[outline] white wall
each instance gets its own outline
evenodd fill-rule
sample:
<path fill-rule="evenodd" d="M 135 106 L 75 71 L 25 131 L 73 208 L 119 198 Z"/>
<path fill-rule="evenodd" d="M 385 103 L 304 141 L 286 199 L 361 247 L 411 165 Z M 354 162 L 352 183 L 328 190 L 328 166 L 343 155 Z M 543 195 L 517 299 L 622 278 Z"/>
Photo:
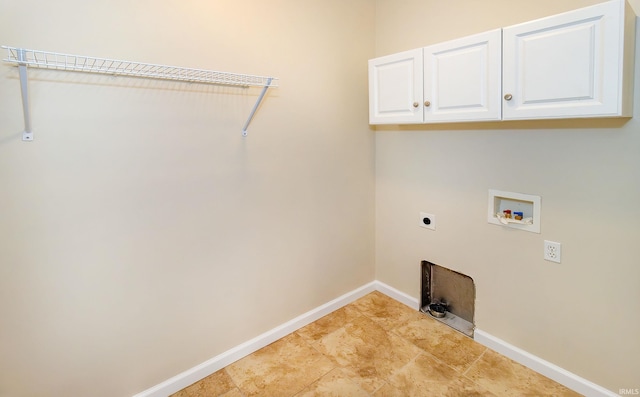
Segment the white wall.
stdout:
<path fill-rule="evenodd" d="M 427 260 L 472 276 L 477 284 L 476 327 L 587 379 L 617 392 L 619 388 L 639 388 L 640 341 L 637 331 L 640 327 L 640 206 L 640 77 L 635 80 L 635 118 L 628 120 L 591 120 L 377 127 L 376 140 L 376 279 L 419 298 L 419 261 Z M 516 2 L 503 0 L 442 2 L 417 0 L 377 0 L 376 55 L 381 56 L 597 3 L 591 0 Z M 487 223 L 488 188 L 542 196 L 542 230 L 540 234 L 511 230 Z M 562 242 L 562 264 L 555 264 L 543 260 L 543 240 Z M 420 210 L 437 216 L 437 228 L 434 232 L 417 226 Z M 636 60 L 636 76 L 640 75 L 640 61 Z"/>
<path fill-rule="evenodd" d="M 17 68 L 2 62 L 0 71 L 0 396 L 129 396 L 146 389 L 374 279 L 374 137 L 367 123 L 366 60 L 374 55 L 374 3 L 367 1 L 224 0 L 98 1 L 63 0 L 54 2 L 0 0 L 0 44 L 20 47 L 181 66 L 280 77 L 280 87 L 269 91 L 244 139 L 240 131 L 260 90 L 49 71 L 29 70 L 29 92 L 35 141 L 27 143 L 19 140 L 23 125 Z"/>

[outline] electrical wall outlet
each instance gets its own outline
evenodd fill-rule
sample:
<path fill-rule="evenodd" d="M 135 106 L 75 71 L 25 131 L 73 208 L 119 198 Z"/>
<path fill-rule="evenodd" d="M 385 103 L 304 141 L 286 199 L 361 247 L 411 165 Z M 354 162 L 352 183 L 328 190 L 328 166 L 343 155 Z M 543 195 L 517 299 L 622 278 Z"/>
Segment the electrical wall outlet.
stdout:
<path fill-rule="evenodd" d="M 419 225 L 422 227 L 433 230 L 435 231 L 436 227 L 436 220 L 435 215 L 427 213 L 421 212 L 420 211 L 420 216 Z"/>
<path fill-rule="evenodd" d="M 544 240 L 544 259 L 548 261 L 556 262 L 557 263 L 561 263 L 561 243 L 550 241 Z"/>

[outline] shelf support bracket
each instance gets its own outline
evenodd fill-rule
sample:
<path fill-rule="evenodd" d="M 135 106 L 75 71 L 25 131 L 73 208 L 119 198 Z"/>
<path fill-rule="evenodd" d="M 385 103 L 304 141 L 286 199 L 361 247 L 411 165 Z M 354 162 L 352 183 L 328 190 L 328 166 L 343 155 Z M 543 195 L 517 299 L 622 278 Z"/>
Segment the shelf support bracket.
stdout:
<path fill-rule="evenodd" d="M 22 48 L 17 50 L 18 66 L 19 76 L 20 80 L 22 101 L 23 109 L 24 121 L 25 129 L 22 135 L 22 141 L 33 141 L 33 132 L 31 126 L 31 121 L 29 107 L 29 102 L 27 82 L 27 69 L 25 52 Z"/>
<path fill-rule="evenodd" d="M 248 127 L 252 120 L 259 106 L 272 82 L 272 78 L 268 78 L 266 83 L 261 92 L 256 102 L 253 107 L 249 116 L 242 130 L 242 136 L 245 137 L 247 136 L 247 131 Z"/>

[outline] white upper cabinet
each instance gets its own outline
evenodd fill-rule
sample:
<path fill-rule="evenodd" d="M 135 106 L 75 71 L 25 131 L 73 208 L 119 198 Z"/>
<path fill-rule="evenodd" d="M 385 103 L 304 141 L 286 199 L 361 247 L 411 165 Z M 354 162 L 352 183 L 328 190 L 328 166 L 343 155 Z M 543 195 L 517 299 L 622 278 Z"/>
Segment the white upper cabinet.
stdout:
<path fill-rule="evenodd" d="M 513 26 L 375 59 L 369 61 L 370 124 L 399 124 L 503 120 L 602 117 L 632 117 L 635 46 L 635 14 L 625 0 L 613 0 L 600 4 Z"/>
<path fill-rule="evenodd" d="M 424 122 L 442 122 L 488 120 L 501 120 L 501 28 L 491 31 L 430 46 L 424 48 Z"/>
<path fill-rule="evenodd" d="M 371 124 L 396 124 L 423 123 L 422 100 L 423 78 L 423 62 L 422 49 L 417 49 L 374 59 L 369 61 L 369 89 L 370 93 L 369 110 Z"/>
<path fill-rule="evenodd" d="M 625 24 L 625 1 L 617 0 L 509 27 L 503 29 L 503 120 L 553 118 L 631 116 L 633 67 L 633 27 L 636 21 L 630 8 L 626 14 L 629 18 Z M 625 41 L 625 33 L 630 34 Z"/>
<path fill-rule="evenodd" d="M 427 47 L 369 60 L 370 124 L 395 124 L 484 120 L 500 120 L 501 114 L 500 85 L 501 73 L 501 29 L 492 31 Z"/>

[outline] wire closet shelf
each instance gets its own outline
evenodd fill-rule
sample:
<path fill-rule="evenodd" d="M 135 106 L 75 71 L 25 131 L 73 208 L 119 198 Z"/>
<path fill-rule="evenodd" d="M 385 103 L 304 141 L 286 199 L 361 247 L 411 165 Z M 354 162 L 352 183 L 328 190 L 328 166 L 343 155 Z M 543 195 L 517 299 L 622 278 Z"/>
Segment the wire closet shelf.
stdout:
<path fill-rule="evenodd" d="M 67 71 L 96 73 L 120 76 L 138 77 L 196 83 L 248 87 L 264 87 L 243 129 L 244 136 L 253 116 L 269 87 L 277 87 L 278 78 L 272 77 L 233 73 L 199 69 L 138 62 L 86 56 L 2 46 L 7 52 L 7 57 L 3 61 L 15 64 L 19 67 L 25 116 L 25 133 L 30 133 L 30 125 L 26 87 L 26 68 L 31 67 Z M 27 139 L 23 136 L 24 141 L 33 139 Z"/>

